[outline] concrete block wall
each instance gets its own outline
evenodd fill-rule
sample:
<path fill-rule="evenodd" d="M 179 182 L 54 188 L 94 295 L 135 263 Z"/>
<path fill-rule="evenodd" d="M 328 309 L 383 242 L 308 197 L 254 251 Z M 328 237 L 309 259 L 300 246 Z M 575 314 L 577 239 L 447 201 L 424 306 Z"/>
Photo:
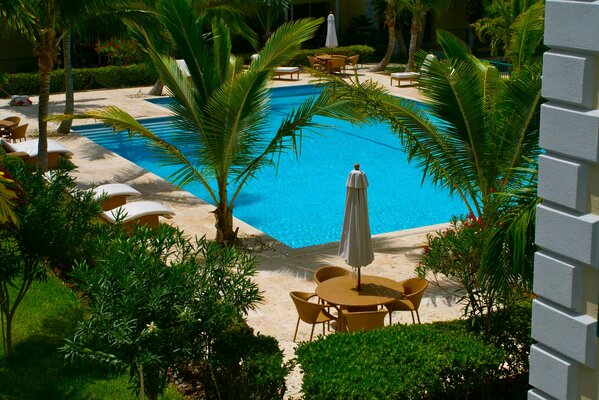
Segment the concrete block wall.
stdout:
<path fill-rule="evenodd" d="M 542 107 L 540 142 L 545 151 L 539 160 L 539 177 L 538 192 L 543 201 L 537 208 L 536 242 L 539 249 L 535 258 L 534 290 L 538 297 L 533 304 L 532 336 L 537 342 L 531 349 L 530 384 L 534 387 L 529 393 L 528 400 L 570 399 L 599 400 L 599 332 L 597 328 L 599 292 L 599 1 L 546 0 L 545 43 L 549 48 L 544 57 L 542 94 L 547 101 Z"/>

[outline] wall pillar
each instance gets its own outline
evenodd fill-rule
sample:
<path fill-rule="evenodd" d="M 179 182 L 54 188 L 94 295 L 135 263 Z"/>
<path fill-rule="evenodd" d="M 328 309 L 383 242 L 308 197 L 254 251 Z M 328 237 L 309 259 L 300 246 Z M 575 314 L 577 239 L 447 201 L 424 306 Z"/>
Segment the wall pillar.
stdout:
<path fill-rule="evenodd" d="M 550 49 L 544 54 L 542 95 L 548 101 L 541 107 L 541 122 L 540 143 L 546 152 L 539 159 L 539 175 L 538 194 L 543 200 L 537 210 L 536 243 L 539 249 L 535 257 L 534 291 L 539 297 L 533 301 L 532 336 L 537 342 L 531 349 L 530 384 L 535 387 L 529 392 L 528 400 L 555 399 L 599 399 L 599 346 L 598 342 L 599 256 L 599 1 L 546 0 L 545 43 Z"/>

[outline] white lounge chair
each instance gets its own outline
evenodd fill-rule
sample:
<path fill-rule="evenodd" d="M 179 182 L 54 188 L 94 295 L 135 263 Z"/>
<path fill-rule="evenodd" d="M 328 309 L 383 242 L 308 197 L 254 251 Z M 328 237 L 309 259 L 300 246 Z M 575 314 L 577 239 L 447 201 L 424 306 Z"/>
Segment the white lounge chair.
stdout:
<path fill-rule="evenodd" d="M 123 205 L 127 203 L 127 197 L 135 195 L 140 195 L 140 192 L 126 184 L 120 183 L 112 183 L 108 184 L 104 184 L 90 189 L 94 193 L 94 197 L 98 199 L 105 197 L 102 207 L 104 211 L 107 211 Z"/>
<path fill-rule="evenodd" d="M 415 80 L 419 77 L 419 73 L 413 72 L 397 72 L 395 73 L 391 73 L 390 77 L 391 79 L 391 86 L 393 86 L 393 81 L 396 80 L 398 81 L 398 86 L 401 86 L 401 82 L 402 80 L 406 80 L 411 82 Z"/>
<path fill-rule="evenodd" d="M 0 138 L 0 143 L 7 153 L 13 153 L 18 156 L 33 164 L 36 164 L 38 152 L 38 139 L 28 140 L 18 143 L 10 143 L 7 141 Z M 69 158 L 74 154 L 61 143 L 52 139 L 48 139 L 47 143 L 48 161 L 48 169 L 57 168 L 60 158 Z"/>
<path fill-rule="evenodd" d="M 143 224 L 153 228 L 158 226 L 159 222 L 159 217 L 170 218 L 175 215 L 173 210 L 161 203 L 154 201 L 138 201 L 125 204 L 109 211 L 103 211 L 101 215 L 107 222 L 114 224 L 120 221 L 128 230 L 132 230 L 137 224 Z"/>
<path fill-rule="evenodd" d="M 276 78 L 280 78 L 283 75 L 289 75 L 291 80 L 292 78 L 293 80 L 293 75 L 297 73 L 297 79 L 299 79 L 300 68 L 298 67 L 278 67 L 274 69 L 274 74 Z"/>

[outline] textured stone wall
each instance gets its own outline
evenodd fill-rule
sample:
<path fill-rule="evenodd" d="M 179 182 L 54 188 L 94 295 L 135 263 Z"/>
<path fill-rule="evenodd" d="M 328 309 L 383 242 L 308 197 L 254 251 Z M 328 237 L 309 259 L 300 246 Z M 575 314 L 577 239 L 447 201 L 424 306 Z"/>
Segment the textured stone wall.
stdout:
<path fill-rule="evenodd" d="M 534 290 L 538 297 L 533 304 L 532 336 L 537 342 L 531 349 L 530 384 L 535 387 L 529 392 L 528 399 L 599 399 L 599 352 L 597 320 L 598 316 L 599 282 L 599 1 L 546 0 L 545 43 L 550 49 L 544 55 L 542 96 L 548 101 L 542 106 L 540 144 L 546 150 L 539 160 L 539 177 L 538 192 L 543 201 L 537 210 L 536 242 L 539 248 L 535 258 Z"/>

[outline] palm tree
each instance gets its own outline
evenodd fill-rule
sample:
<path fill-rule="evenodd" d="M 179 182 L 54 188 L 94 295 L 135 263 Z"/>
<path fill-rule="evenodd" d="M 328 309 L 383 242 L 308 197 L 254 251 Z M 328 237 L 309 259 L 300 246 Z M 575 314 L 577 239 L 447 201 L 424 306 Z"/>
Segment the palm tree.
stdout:
<path fill-rule="evenodd" d="M 386 53 L 380 63 L 369 70 L 373 72 L 384 71 L 389 63 L 395 47 L 395 39 L 396 37 L 395 24 L 397 16 L 401 10 L 401 7 L 405 5 L 405 0 L 386 0 L 386 7 L 384 12 L 385 18 L 385 24 L 388 29 L 388 45 Z"/>
<path fill-rule="evenodd" d="M 431 55 L 424 58 L 421 77 L 417 80 L 426 104 L 424 107 L 410 100 L 391 96 L 383 88 L 369 82 L 358 85 L 338 83 L 337 93 L 344 98 L 352 98 L 363 112 L 390 123 L 402 141 L 410 159 L 416 161 L 422 168 L 425 177 L 447 188 L 462 199 L 469 212 L 479 216 L 494 212 L 493 192 L 504 192 L 520 187 L 522 182 L 530 174 L 522 168 L 531 167 L 531 159 L 538 154 L 538 132 L 540 100 L 540 72 L 535 70 L 519 75 L 511 80 L 503 80 L 495 68 L 471 55 L 465 43 L 446 32 L 439 32 L 438 40 L 448 60 L 440 61 Z"/>
<path fill-rule="evenodd" d="M 287 62 L 300 48 L 300 44 L 312 37 L 322 19 L 314 21 L 302 20 L 284 24 L 274 32 L 247 71 L 238 74 L 235 59 L 231 53 L 231 35 L 228 27 L 221 18 L 207 18 L 205 14 L 195 17 L 192 0 L 169 0 L 159 5 L 157 14 L 163 30 L 171 37 L 177 53 L 186 61 L 190 76 L 185 76 L 178 67 L 174 59 L 157 51 L 159 47 L 145 29 L 132 23 L 132 35 L 147 53 L 159 75 L 171 92 L 173 104 L 173 124 L 184 131 L 171 143 L 164 141 L 122 110 L 112 107 L 86 113 L 78 118 L 97 118 L 119 130 L 128 130 L 131 135 L 140 135 L 149 139 L 159 152 L 162 162 L 180 167 L 170 178 L 178 185 L 199 182 L 206 188 L 215 207 L 217 242 L 233 242 L 237 232 L 233 226 L 233 211 L 236 200 L 245 183 L 252 178 L 257 170 L 273 163 L 273 155 L 290 148 L 297 152 L 302 128 L 312 126 L 311 118 L 317 114 L 354 120 L 358 120 L 358 114 L 349 105 L 349 101 L 335 101 L 329 90 L 299 106 L 283 120 L 274 134 L 269 135 L 266 117 L 269 111 L 269 84 L 274 68 Z M 204 29 L 207 23 L 211 27 L 209 35 Z"/>
<path fill-rule="evenodd" d="M 48 163 L 47 154 L 47 121 L 49 97 L 50 74 L 57 56 L 60 42 L 63 37 L 68 31 L 68 21 L 84 18 L 91 13 L 95 14 L 96 10 L 101 9 L 112 1 L 109 0 L 0 0 L 0 10 L 5 17 L 8 29 L 21 33 L 33 43 L 33 50 L 38 60 L 39 78 L 39 100 L 38 123 L 39 136 L 38 145 L 38 170 L 43 171 L 47 170 Z"/>
<path fill-rule="evenodd" d="M 2 165 L 0 165 L 0 227 L 7 223 L 18 224 L 19 220 L 14 210 L 19 199 L 19 187 Z"/>
<path fill-rule="evenodd" d="M 412 15 L 411 31 L 411 35 L 409 47 L 408 60 L 406 67 L 406 71 L 412 71 L 414 68 L 415 55 L 420 48 L 424 31 L 426 19 L 426 14 L 430 11 L 437 13 L 443 12 L 449 6 L 449 0 L 405 0 L 404 2 L 406 7 Z"/>

